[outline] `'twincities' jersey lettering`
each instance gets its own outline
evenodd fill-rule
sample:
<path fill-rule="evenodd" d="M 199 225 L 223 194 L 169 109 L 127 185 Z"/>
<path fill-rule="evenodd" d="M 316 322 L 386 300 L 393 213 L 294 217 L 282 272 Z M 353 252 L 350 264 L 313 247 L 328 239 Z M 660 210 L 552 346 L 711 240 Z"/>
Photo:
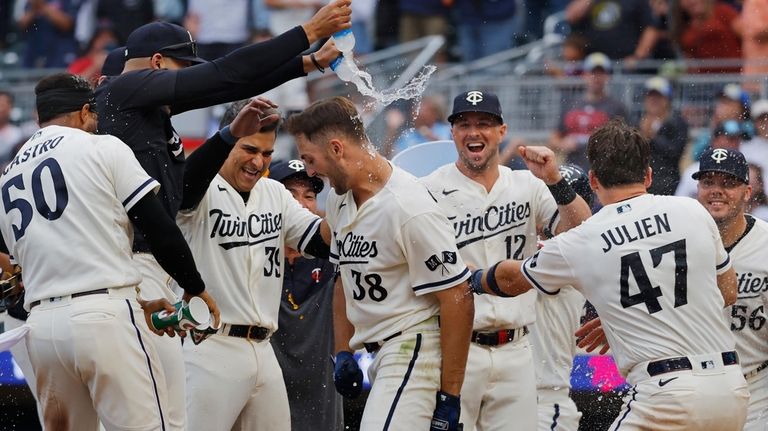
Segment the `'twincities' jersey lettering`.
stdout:
<path fill-rule="evenodd" d="M 762 292 L 768 292 L 768 276 L 764 276 L 756 275 L 751 272 L 737 274 L 738 280 L 738 292 L 740 297 L 745 296 L 749 296 L 751 297 L 759 294 Z"/>
<path fill-rule="evenodd" d="M 63 139 L 64 135 L 60 135 L 48 139 L 33 146 L 20 151 L 8 165 L 4 170 L 3 174 L 7 174 L 11 168 L 27 161 L 31 158 L 34 158 L 56 148 Z M 38 131 L 35 137 L 37 137 L 40 132 Z"/>
<path fill-rule="evenodd" d="M 341 240 L 337 240 L 337 248 L 340 254 L 340 257 L 353 258 L 375 258 L 378 254 L 377 245 L 375 240 L 367 241 L 363 235 L 356 235 L 352 232 L 348 232 Z"/>
<path fill-rule="evenodd" d="M 282 228 L 282 214 L 269 212 L 262 214 L 250 214 L 246 220 L 241 219 L 239 216 L 230 214 L 218 209 L 212 209 L 209 213 L 213 223 L 210 233 L 210 238 L 219 237 L 223 238 L 242 237 L 256 238 L 279 233 Z"/>
<path fill-rule="evenodd" d="M 671 232 L 670 224 L 666 213 L 659 215 L 657 214 L 653 216 L 640 219 L 631 224 L 627 224 L 611 228 L 600 235 L 605 243 L 602 250 L 605 254 L 612 249 L 613 245 L 619 246 L 642 239 L 654 236 L 661 233 L 667 233 Z"/>
<path fill-rule="evenodd" d="M 506 227 L 513 227 L 509 225 L 526 221 L 531 215 L 531 207 L 529 202 L 519 204 L 515 201 L 501 205 L 495 206 L 491 206 L 481 215 L 474 216 L 467 214 L 465 219 L 458 221 L 454 221 L 457 217 L 449 218 L 453 223 L 456 238 L 472 235 L 476 232 L 494 233 Z"/>

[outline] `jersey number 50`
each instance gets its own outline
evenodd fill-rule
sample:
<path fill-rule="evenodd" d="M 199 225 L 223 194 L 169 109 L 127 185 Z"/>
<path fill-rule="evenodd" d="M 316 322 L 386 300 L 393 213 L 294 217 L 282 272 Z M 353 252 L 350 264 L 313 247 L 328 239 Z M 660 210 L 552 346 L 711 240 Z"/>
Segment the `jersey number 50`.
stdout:
<path fill-rule="evenodd" d="M 60 218 L 68 203 L 68 189 L 60 165 L 54 158 L 48 158 L 41 162 L 33 171 L 31 175 L 31 188 L 33 201 L 38 213 L 50 221 Z M 10 193 L 11 188 L 26 190 L 24 178 L 21 173 L 5 182 L 2 187 L 2 199 L 6 214 L 15 209 L 19 210 L 21 216 L 20 225 L 12 224 L 15 241 L 20 240 L 24 235 L 27 228 L 31 221 L 34 214 L 32 206 L 28 200 L 23 197 L 12 199 Z M 55 204 L 53 209 L 48 205 L 43 187 L 43 173 L 46 169 L 48 171 L 55 197 Z"/>
<path fill-rule="evenodd" d="M 621 276 L 620 280 L 621 296 L 621 303 L 624 308 L 632 307 L 638 304 L 645 304 L 650 315 L 663 310 L 657 298 L 662 296 L 661 288 L 653 285 L 646 271 L 640 256 L 639 252 L 634 252 L 621 257 Z M 674 266 L 674 308 L 687 304 L 687 266 L 686 241 L 683 239 L 649 250 L 654 269 L 660 265 L 665 254 L 673 252 Z M 640 293 L 629 295 L 629 276 L 631 272 L 638 288 Z"/>

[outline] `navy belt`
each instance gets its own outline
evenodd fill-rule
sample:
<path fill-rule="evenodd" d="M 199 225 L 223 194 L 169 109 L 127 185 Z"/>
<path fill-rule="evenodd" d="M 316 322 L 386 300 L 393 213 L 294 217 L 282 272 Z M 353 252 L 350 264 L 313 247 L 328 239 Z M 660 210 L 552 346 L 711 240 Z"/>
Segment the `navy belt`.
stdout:
<path fill-rule="evenodd" d="M 30 310 L 43 302 L 53 302 L 58 299 L 62 298 L 66 296 L 71 296 L 71 298 L 75 298 L 80 297 L 97 294 L 108 294 L 110 289 L 104 288 L 100 289 L 83 292 L 74 293 L 70 295 L 66 295 L 62 296 L 49 298 L 42 300 L 38 300 L 30 302 Z"/>
<path fill-rule="evenodd" d="M 683 370 L 692 370 L 693 367 L 689 358 L 687 357 L 679 357 L 677 358 L 673 358 L 651 362 L 647 366 L 647 371 L 650 376 L 654 376 L 671 372 Z M 721 353 L 723 364 L 726 366 L 739 364 L 738 354 L 734 351 L 730 351 Z"/>
<path fill-rule="evenodd" d="M 363 343 L 364 347 L 368 353 L 373 353 L 379 350 L 384 343 L 398 336 L 402 335 L 402 332 L 400 331 L 385 338 L 380 342 Z"/>
<path fill-rule="evenodd" d="M 492 332 L 485 332 L 473 331 L 471 339 L 472 342 L 480 345 L 493 347 L 505 344 L 516 340 L 529 333 L 527 326 L 515 329 L 504 329 Z"/>
<path fill-rule="evenodd" d="M 252 340 L 261 341 L 265 340 L 269 335 L 269 329 L 254 325 L 230 325 L 227 335 L 235 337 L 244 338 L 248 340 Z"/>

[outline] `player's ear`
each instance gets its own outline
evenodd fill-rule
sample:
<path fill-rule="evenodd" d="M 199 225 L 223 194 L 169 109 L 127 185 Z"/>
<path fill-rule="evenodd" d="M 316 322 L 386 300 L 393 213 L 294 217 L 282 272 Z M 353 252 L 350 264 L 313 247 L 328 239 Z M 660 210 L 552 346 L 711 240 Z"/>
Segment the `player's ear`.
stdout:
<path fill-rule="evenodd" d="M 342 158 L 344 151 L 344 145 L 340 140 L 336 139 L 331 139 L 329 142 L 328 149 L 331 154 L 336 158 Z"/>
<path fill-rule="evenodd" d="M 154 53 L 150 59 L 150 68 L 154 70 L 158 70 L 164 68 L 164 59 L 163 55 L 159 53 Z"/>
<path fill-rule="evenodd" d="M 648 189 L 652 183 L 652 169 L 649 165 L 649 167 L 647 167 L 644 179 L 644 186 L 647 190 Z"/>
<path fill-rule="evenodd" d="M 592 170 L 589 170 L 588 173 L 589 183 L 592 190 L 596 192 L 599 188 L 599 183 L 597 179 Z"/>

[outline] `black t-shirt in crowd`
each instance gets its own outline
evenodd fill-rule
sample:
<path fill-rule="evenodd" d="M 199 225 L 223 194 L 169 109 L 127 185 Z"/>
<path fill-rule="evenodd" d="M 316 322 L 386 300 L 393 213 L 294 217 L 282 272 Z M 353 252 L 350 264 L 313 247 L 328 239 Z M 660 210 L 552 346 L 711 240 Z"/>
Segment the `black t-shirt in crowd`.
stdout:
<path fill-rule="evenodd" d="M 185 157 L 181 141 L 171 123 L 171 116 L 191 110 L 242 99 L 258 95 L 292 79 L 305 75 L 300 54 L 310 47 L 302 27 L 297 27 L 269 41 L 244 47 L 214 61 L 176 70 L 155 70 L 147 69 L 129 72 L 110 78 L 96 89 L 97 109 L 99 114 L 98 133 L 114 135 L 126 143 L 133 151 L 142 166 L 161 186 L 159 196 L 168 214 L 174 219 L 181 203 Z M 136 230 L 134 240 L 134 252 L 150 252 L 149 247 L 140 232 Z"/>

